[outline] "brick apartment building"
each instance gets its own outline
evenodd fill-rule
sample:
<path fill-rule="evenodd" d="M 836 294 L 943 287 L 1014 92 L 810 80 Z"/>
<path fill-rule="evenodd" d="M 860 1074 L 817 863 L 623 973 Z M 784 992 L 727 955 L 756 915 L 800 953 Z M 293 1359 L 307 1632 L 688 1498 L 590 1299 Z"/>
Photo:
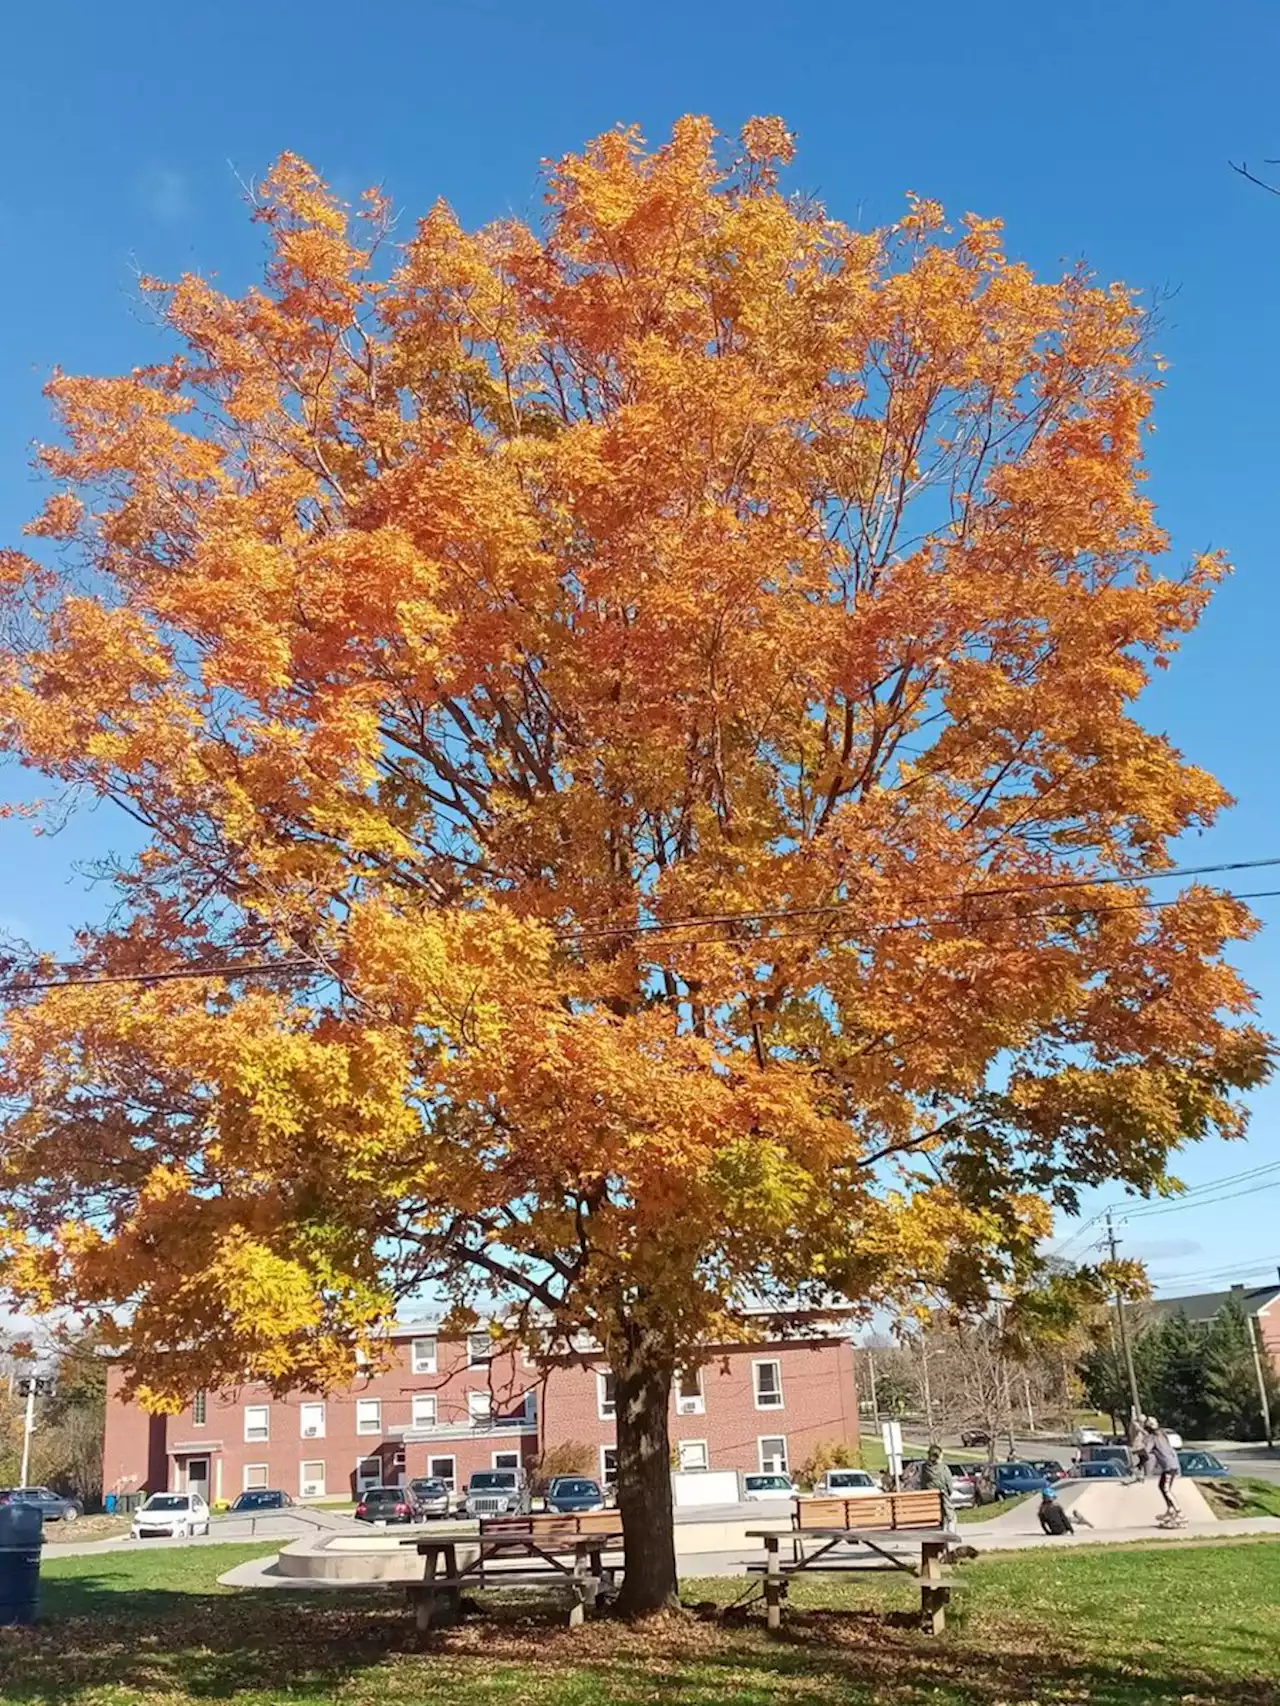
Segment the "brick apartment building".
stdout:
<path fill-rule="evenodd" d="M 176 1416 L 152 1416 L 121 1399 L 119 1370 L 109 1373 L 102 1483 L 107 1494 L 194 1487 L 216 1502 L 252 1488 L 282 1488 L 297 1500 L 349 1495 L 368 1486 L 436 1474 L 458 1488 L 477 1469 L 526 1464 L 544 1451 L 572 1443 L 590 1447 L 602 1478 L 613 1480 L 616 1468 L 613 1381 L 602 1359 L 588 1350 L 570 1357 L 533 1358 L 484 1332 L 457 1336 L 420 1322 L 391 1329 L 392 1360 L 339 1393 L 273 1396 L 259 1388 L 197 1394 L 191 1406 Z M 672 1397 L 671 1436 L 682 1469 L 798 1469 L 821 1442 L 858 1442 L 858 1413 L 851 1339 L 837 1326 L 814 1324 L 801 1336 L 709 1347 L 697 1376 L 683 1381 Z"/>

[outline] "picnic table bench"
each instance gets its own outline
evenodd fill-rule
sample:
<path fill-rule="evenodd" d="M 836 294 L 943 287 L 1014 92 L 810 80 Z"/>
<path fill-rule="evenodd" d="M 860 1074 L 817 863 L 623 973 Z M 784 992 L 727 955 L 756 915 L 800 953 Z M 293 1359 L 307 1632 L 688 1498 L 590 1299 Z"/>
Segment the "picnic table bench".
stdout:
<path fill-rule="evenodd" d="M 421 1537 L 412 1542 L 424 1560 L 423 1581 L 405 1588 L 419 1629 L 429 1630 L 438 1607 L 454 1618 L 460 1609 L 462 1589 L 563 1583 L 571 1587 L 570 1626 L 581 1625 L 588 1609 L 595 1610 L 604 1591 L 613 1585 L 613 1571 L 604 1565 L 604 1554 L 622 1550 L 623 1536 L 617 1512 L 565 1514 L 547 1513 L 482 1519 L 478 1539 L 457 1536 Z M 487 1565 L 521 1559 L 529 1560 L 528 1569 L 499 1568 L 488 1572 Z M 464 1565 L 459 1565 L 459 1546 L 475 1547 L 475 1555 Z"/>
<path fill-rule="evenodd" d="M 767 1626 L 775 1631 L 781 1624 L 781 1604 L 789 1577 L 802 1573 L 843 1573 L 859 1566 L 855 1556 L 841 1547 L 864 1547 L 883 1558 L 887 1566 L 919 1577 L 923 1628 L 930 1633 L 942 1633 L 950 1591 L 944 1579 L 943 1563 L 949 1547 L 959 1542 L 960 1535 L 942 1526 L 942 1500 L 936 1492 L 913 1492 L 851 1498 L 799 1499 L 795 1502 L 792 1531 L 747 1530 L 747 1538 L 763 1540 L 766 1551 L 764 1578 Z M 899 1557 L 902 1550 L 919 1546 L 919 1569 Z M 780 1549 L 784 1539 L 792 1543 L 792 1561 L 783 1562 Z M 817 1542 L 817 1550 L 807 1551 L 805 1539 Z"/>

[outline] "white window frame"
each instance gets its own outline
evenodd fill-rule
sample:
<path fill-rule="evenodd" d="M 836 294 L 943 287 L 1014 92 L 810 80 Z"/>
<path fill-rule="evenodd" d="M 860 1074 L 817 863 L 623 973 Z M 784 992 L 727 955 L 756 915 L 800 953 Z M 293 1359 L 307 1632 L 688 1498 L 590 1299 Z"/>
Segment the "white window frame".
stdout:
<path fill-rule="evenodd" d="M 487 1367 L 493 1361 L 493 1339 L 487 1330 L 476 1330 L 467 1334 L 467 1368 Z M 483 1340 L 484 1349 L 481 1355 L 475 1355 L 475 1345 Z"/>
<path fill-rule="evenodd" d="M 457 1460 L 456 1455 L 448 1454 L 429 1456 L 427 1464 L 427 1477 L 444 1480 L 451 1492 L 457 1491 Z M 435 1466 L 446 1462 L 452 1466 L 449 1475 L 439 1475 Z"/>
<path fill-rule="evenodd" d="M 411 1427 L 415 1429 L 433 1427 L 438 1424 L 438 1399 L 436 1393 L 416 1393 L 411 1395 Z M 424 1409 L 429 1409 L 429 1419 L 424 1419 L 420 1412 Z"/>
<path fill-rule="evenodd" d="M 207 1390 L 199 1389 L 193 1394 L 191 1410 L 192 1422 L 193 1427 L 204 1427 L 207 1422 Z"/>
<path fill-rule="evenodd" d="M 473 1424 L 491 1422 L 493 1418 L 493 1407 L 492 1394 L 486 1390 L 470 1389 L 467 1393 L 468 1417 Z"/>
<path fill-rule="evenodd" d="M 618 1471 L 618 1450 L 617 1446 L 601 1445 L 600 1450 L 600 1471 L 602 1484 L 616 1484 Z M 613 1461 L 611 1467 L 609 1461 L 610 1457 Z"/>
<path fill-rule="evenodd" d="M 299 1498 L 321 1498 L 326 1496 L 325 1460 L 306 1460 L 299 1463 Z M 319 1476 L 308 1477 L 305 1471 L 309 1468 L 319 1468 Z"/>
<path fill-rule="evenodd" d="M 356 1400 L 356 1435 L 371 1437 L 382 1435 L 382 1419 L 381 1398 L 361 1398 Z M 362 1416 L 362 1411 L 367 1412 L 370 1406 L 374 1411 L 373 1425 L 369 1425 L 366 1416 Z"/>
<path fill-rule="evenodd" d="M 372 1487 L 382 1485 L 384 1469 L 381 1456 L 359 1456 L 356 1463 L 356 1485 L 357 1497 Z M 375 1466 L 372 1479 L 366 1472 L 366 1464 Z"/>
<path fill-rule="evenodd" d="M 265 1463 L 245 1463 L 242 1469 L 242 1491 L 261 1490 L 267 1489 L 270 1484 L 270 1465 Z M 262 1479 L 258 1481 L 251 1481 L 250 1476 L 261 1474 Z"/>
<path fill-rule="evenodd" d="M 491 1467 L 495 1470 L 519 1470 L 521 1466 L 521 1454 L 517 1451 L 494 1451 L 491 1455 Z M 508 1458 L 512 1461 L 501 1461 Z"/>
<path fill-rule="evenodd" d="M 326 1437 L 326 1417 L 325 1404 L 321 1401 L 307 1401 L 300 1404 L 299 1413 L 299 1437 L 303 1439 L 311 1438 L 322 1439 Z M 309 1411 L 312 1419 L 307 1420 Z M 308 1432 L 308 1426 L 314 1431 Z"/>
<path fill-rule="evenodd" d="M 616 1378 L 611 1371 L 603 1371 L 597 1370 L 597 1393 L 599 1418 L 603 1420 L 615 1420 L 617 1411 Z M 611 1400 L 608 1396 L 608 1382 L 614 1380 L 614 1394 Z"/>
<path fill-rule="evenodd" d="M 675 1392 L 675 1402 L 676 1414 L 682 1416 L 705 1414 L 705 1397 L 703 1386 L 702 1369 L 698 1368 L 694 1373 L 693 1383 L 697 1390 L 686 1392 L 682 1390 L 688 1378 L 687 1374 L 677 1376 Z"/>
<path fill-rule="evenodd" d="M 786 1436 L 758 1436 L 757 1441 L 759 1467 L 762 1474 L 789 1474 L 789 1448 Z M 779 1464 L 776 1454 L 767 1460 L 764 1448 L 765 1444 L 782 1444 L 781 1460 Z"/>
<path fill-rule="evenodd" d="M 434 1374 L 438 1373 L 438 1339 L 436 1335 L 420 1335 L 412 1339 L 410 1361 L 412 1374 Z M 419 1349 L 426 1346 L 430 1347 L 429 1353 Z"/>
<path fill-rule="evenodd" d="M 243 1435 L 245 1443 L 267 1443 L 270 1439 L 270 1404 L 260 1405 L 244 1405 L 243 1422 Z M 265 1419 L 260 1425 L 251 1423 L 250 1416 L 260 1413 Z"/>
<path fill-rule="evenodd" d="M 756 1410 L 780 1410 L 785 1408 L 785 1402 L 780 1359 L 772 1358 L 752 1360 L 752 1376 L 754 1403 Z M 767 1395 L 762 1399 L 760 1371 L 765 1365 L 774 1368 L 776 1372 L 776 1391 Z"/>
<path fill-rule="evenodd" d="M 709 1473 L 710 1466 L 708 1442 L 704 1439 L 685 1439 L 677 1441 L 677 1451 L 680 1473 Z M 684 1462 L 686 1449 L 696 1447 L 701 1449 L 703 1460 L 700 1465 L 689 1466 Z"/>

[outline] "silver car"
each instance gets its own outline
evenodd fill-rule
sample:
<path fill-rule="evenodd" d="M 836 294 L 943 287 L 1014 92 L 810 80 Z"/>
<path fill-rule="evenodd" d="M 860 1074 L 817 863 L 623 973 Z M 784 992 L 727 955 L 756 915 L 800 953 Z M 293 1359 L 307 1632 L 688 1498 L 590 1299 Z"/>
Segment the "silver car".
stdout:
<path fill-rule="evenodd" d="M 412 1478 L 409 1485 L 421 1511 L 427 1517 L 448 1517 L 451 1509 L 451 1496 L 447 1483 L 441 1479 L 432 1477 Z"/>
<path fill-rule="evenodd" d="M 468 1517 L 478 1517 L 525 1514 L 532 1510 L 532 1500 L 529 1485 L 523 1471 L 518 1469 L 497 1469 L 472 1473 L 468 1481 L 465 1496 L 465 1511 Z"/>

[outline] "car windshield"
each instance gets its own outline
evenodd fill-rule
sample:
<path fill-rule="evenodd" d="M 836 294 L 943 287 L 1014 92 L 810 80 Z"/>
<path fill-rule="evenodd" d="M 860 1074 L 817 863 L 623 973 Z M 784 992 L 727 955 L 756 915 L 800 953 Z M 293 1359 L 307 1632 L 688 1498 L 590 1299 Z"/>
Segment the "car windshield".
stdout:
<path fill-rule="evenodd" d="M 558 1497 L 594 1497 L 599 1495 L 600 1489 L 595 1482 L 582 1478 L 566 1478 L 555 1481 L 552 1491 Z"/>
<path fill-rule="evenodd" d="M 870 1475 L 862 1471 L 832 1471 L 828 1473 L 828 1484 L 835 1486 L 868 1486 L 874 1484 Z"/>
<path fill-rule="evenodd" d="M 364 1503 L 396 1502 L 402 1499 L 403 1495 L 399 1489 L 393 1488 L 375 1488 L 366 1492 L 364 1496 Z"/>
<path fill-rule="evenodd" d="M 189 1507 L 189 1500 L 187 1495 L 177 1494 L 157 1494 L 151 1496 L 142 1508 L 147 1512 L 167 1512 L 186 1511 Z"/>
<path fill-rule="evenodd" d="M 273 1505 L 279 1501 L 281 1495 L 275 1491 L 256 1490 L 243 1493 L 236 1502 L 242 1508 L 249 1508 L 262 1507 Z"/>
<path fill-rule="evenodd" d="M 512 1471 L 493 1471 L 489 1472 L 477 1472 L 471 1476 L 469 1485 L 472 1489 L 483 1490 L 513 1490 L 516 1484 L 516 1473 Z"/>
<path fill-rule="evenodd" d="M 756 1476 L 746 1476 L 745 1481 L 746 1487 L 750 1490 L 759 1490 L 788 1489 L 791 1484 L 785 1476 L 777 1475 L 758 1475 Z"/>
<path fill-rule="evenodd" d="M 420 1496 L 432 1498 L 444 1495 L 447 1490 L 443 1481 L 432 1479 L 420 1479 L 412 1482 L 412 1487 Z"/>
<path fill-rule="evenodd" d="M 1010 1477 L 1036 1476 L 1038 1472 L 1030 1463 L 1015 1462 L 998 1466 L 998 1472 Z"/>

